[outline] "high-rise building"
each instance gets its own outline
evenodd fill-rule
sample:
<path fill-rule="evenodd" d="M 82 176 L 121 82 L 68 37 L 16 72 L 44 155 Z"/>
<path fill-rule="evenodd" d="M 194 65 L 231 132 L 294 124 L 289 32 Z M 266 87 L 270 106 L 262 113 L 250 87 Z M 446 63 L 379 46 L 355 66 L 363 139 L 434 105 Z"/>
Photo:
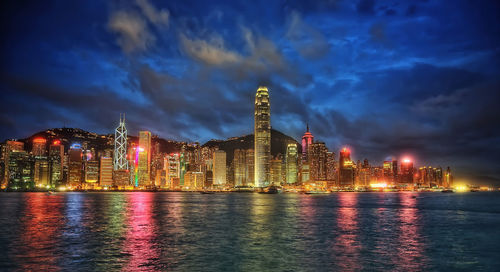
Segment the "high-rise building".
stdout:
<path fill-rule="evenodd" d="M 412 185 L 413 183 L 413 179 L 414 171 L 413 162 L 409 159 L 403 159 L 402 163 L 401 161 L 401 166 L 400 183 L 407 185 Z"/>
<path fill-rule="evenodd" d="M 234 152 L 233 162 L 234 164 L 234 172 L 235 186 L 242 186 L 246 185 L 246 153 L 244 149 L 235 149 Z"/>
<path fill-rule="evenodd" d="M 50 175 L 50 185 L 54 187 L 63 184 L 63 169 L 64 151 L 64 147 L 59 140 L 55 140 L 49 147 L 49 153 Z"/>
<path fill-rule="evenodd" d="M 335 154 L 336 153 L 328 151 L 326 155 L 327 156 L 326 173 L 326 178 L 328 182 L 328 185 L 331 186 L 335 184 L 337 172 L 336 166 L 335 155 Z"/>
<path fill-rule="evenodd" d="M 34 182 L 34 162 L 33 157 L 26 152 L 25 151 L 21 151 L 17 149 L 11 149 L 8 155 L 9 155 L 8 161 L 7 170 L 9 174 L 8 179 L 8 187 L 15 189 L 33 189 L 35 185 Z"/>
<path fill-rule="evenodd" d="M 69 155 L 68 170 L 68 181 L 69 185 L 73 187 L 77 187 L 81 186 L 83 178 L 83 168 L 82 155 L 83 157 L 81 146 L 80 144 L 72 144 L 70 147 L 68 154 Z"/>
<path fill-rule="evenodd" d="M 298 166 L 298 153 L 297 144 L 292 143 L 287 145 L 286 164 L 286 183 L 290 184 L 294 184 L 297 182 Z"/>
<path fill-rule="evenodd" d="M 254 179 L 255 173 L 255 154 L 254 149 L 247 149 L 246 152 L 246 164 L 245 168 L 246 186 L 253 187 L 255 186 L 255 177 Z"/>
<path fill-rule="evenodd" d="M 444 178 L 444 182 L 443 187 L 448 188 L 454 187 L 453 186 L 453 176 L 450 167 L 448 166 L 446 170 Z"/>
<path fill-rule="evenodd" d="M 222 150 L 215 150 L 213 154 L 213 185 L 217 186 L 221 186 L 225 185 L 227 181 L 226 178 L 226 152 Z"/>
<path fill-rule="evenodd" d="M 270 168 L 271 184 L 277 186 L 281 185 L 283 181 L 283 175 L 282 166 L 283 162 L 281 154 L 270 160 Z"/>
<path fill-rule="evenodd" d="M 11 185 L 9 185 L 10 181 L 10 177 L 9 170 L 10 169 L 9 164 L 10 153 L 14 151 L 24 151 L 24 144 L 23 142 L 15 141 L 6 141 L 2 151 L 2 155 L 4 160 L 4 178 L 2 181 L 1 187 L 4 188 Z"/>
<path fill-rule="evenodd" d="M 255 100 L 255 109 L 254 116 L 255 118 L 254 135 L 255 168 L 254 169 L 255 173 L 254 177 L 255 179 L 254 183 L 255 187 L 265 187 L 269 186 L 270 180 L 270 170 L 271 148 L 271 141 L 270 102 L 268 88 L 261 86 L 257 90 Z M 214 178 L 215 180 L 215 173 Z"/>
<path fill-rule="evenodd" d="M 327 154 L 328 150 L 324 142 L 314 142 L 308 146 L 308 157 L 310 165 L 310 170 L 311 180 L 316 181 L 327 181 Z"/>
<path fill-rule="evenodd" d="M 139 149 L 138 158 L 138 186 L 150 186 L 151 184 L 150 178 L 151 160 L 151 132 L 147 131 L 139 131 L 139 144 L 138 151 Z"/>
<path fill-rule="evenodd" d="M 310 134 L 308 123 L 307 126 L 306 131 L 302 138 L 302 160 L 305 161 L 309 161 L 308 154 L 309 156 L 309 149 L 310 145 L 312 145 L 314 141 L 314 137 L 311 132 Z"/>
<path fill-rule="evenodd" d="M 350 151 L 348 148 L 344 147 L 340 152 L 339 163 L 339 186 L 341 187 L 345 187 L 350 188 L 354 187 L 354 165 L 350 157 Z"/>
<path fill-rule="evenodd" d="M 106 186 L 108 187 L 113 186 L 113 159 L 110 157 L 104 157 L 104 156 L 100 158 L 100 173 L 99 180 L 100 186 Z M 123 169 L 118 170 L 123 172 Z"/>
<path fill-rule="evenodd" d="M 114 148 L 114 162 L 113 164 L 114 170 L 128 170 L 127 151 L 127 130 L 125 126 L 125 114 L 122 115 L 120 115 L 120 119 L 119 124 L 115 131 Z"/>
<path fill-rule="evenodd" d="M 47 140 L 43 138 L 36 138 L 33 140 L 33 144 L 32 151 L 33 156 L 45 156 L 46 154 L 46 146 Z"/>
<path fill-rule="evenodd" d="M 89 185 L 94 186 L 99 180 L 99 161 L 95 160 L 84 161 L 85 175 L 85 179 L 86 185 Z"/>
<path fill-rule="evenodd" d="M 164 168 L 166 171 L 166 187 L 170 188 L 171 189 L 175 189 L 174 183 L 175 185 L 175 183 L 179 184 L 180 172 L 180 157 L 178 153 L 174 153 L 167 155 L 164 160 Z"/>
<path fill-rule="evenodd" d="M 44 156 L 40 155 L 38 156 L 34 156 L 34 182 L 37 187 L 43 187 L 50 186 L 50 173 L 49 162 L 47 156 Z"/>

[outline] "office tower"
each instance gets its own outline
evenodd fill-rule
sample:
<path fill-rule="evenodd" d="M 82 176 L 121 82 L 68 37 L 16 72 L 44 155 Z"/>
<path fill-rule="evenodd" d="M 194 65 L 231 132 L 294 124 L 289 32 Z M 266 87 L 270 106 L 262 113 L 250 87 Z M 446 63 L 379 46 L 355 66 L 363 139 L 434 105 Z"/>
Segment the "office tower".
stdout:
<path fill-rule="evenodd" d="M 255 166 L 254 183 L 254 187 L 267 187 L 270 182 L 271 137 L 270 108 L 270 102 L 268 89 L 266 87 L 260 86 L 256 93 L 254 118 L 255 116 L 254 137 Z M 214 172 L 214 179 L 216 176 Z"/>
<path fill-rule="evenodd" d="M 283 174 L 282 167 L 283 161 L 280 153 L 279 155 L 274 158 L 273 157 L 270 161 L 270 171 L 271 181 L 271 185 L 279 186 L 283 181 Z"/>
<path fill-rule="evenodd" d="M 300 181 L 303 183 L 310 181 L 310 166 L 308 162 L 304 162 L 301 167 L 300 174 Z"/>
<path fill-rule="evenodd" d="M 326 163 L 326 180 L 328 181 L 328 185 L 331 186 L 335 184 L 337 172 L 336 174 L 336 168 L 335 153 L 333 152 L 328 151 L 326 155 L 327 156 Z"/>
<path fill-rule="evenodd" d="M 245 174 L 246 182 L 245 186 L 254 187 L 255 185 L 255 181 L 254 177 L 255 173 L 255 154 L 254 149 L 247 149 L 246 152 L 246 159 Z"/>
<path fill-rule="evenodd" d="M 409 185 L 413 184 L 413 176 L 414 172 L 413 163 L 410 159 L 404 159 L 401 163 L 400 183 L 407 185 Z"/>
<path fill-rule="evenodd" d="M 203 189 L 205 181 L 205 178 L 203 172 L 187 171 L 185 175 L 185 185 L 184 187 L 189 190 L 199 190 Z"/>
<path fill-rule="evenodd" d="M 394 159 L 393 158 L 392 163 L 393 176 L 392 181 L 393 179 L 393 184 L 395 184 L 397 182 L 398 178 L 399 171 L 398 170 L 398 160 Z"/>
<path fill-rule="evenodd" d="M 34 156 L 34 182 L 37 187 L 42 187 L 46 188 L 48 185 L 50 188 L 50 175 L 49 162 L 47 156 L 43 156 L 39 155 L 41 156 Z"/>
<path fill-rule="evenodd" d="M 151 132 L 147 131 L 139 131 L 138 164 L 138 186 L 150 186 L 151 184 L 150 180 L 151 160 Z"/>
<path fill-rule="evenodd" d="M 226 152 L 222 150 L 215 150 L 213 154 L 213 184 L 216 186 L 222 186 L 226 184 Z"/>
<path fill-rule="evenodd" d="M 68 168 L 68 184 L 72 187 L 77 187 L 81 186 L 82 181 L 83 177 L 83 168 L 82 155 L 83 157 L 81 146 L 80 144 L 72 144 L 68 152 L 69 157 Z"/>
<path fill-rule="evenodd" d="M 89 185 L 94 186 L 99 180 L 99 162 L 96 160 L 88 160 L 90 161 L 85 161 L 84 164 L 85 182 L 89 184 L 86 185 Z"/>
<path fill-rule="evenodd" d="M 309 161 L 309 156 L 308 158 L 310 144 L 311 145 L 312 145 L 314 141 L 314 136 L 310 133 L 308 124 L 306 130 L 306 131 L 302 138 L 302 160 L 305 161 Z"/>
<path fill-rule="evenodd" d="M 47 140 L 43 138 L 36 138 L 33 140 L 33 144 L 32 151 L 33 156 L 45 156 L 46 154 L 46 146 Z"/>
<path fill-rule="evenodd" d="M 436 186 L 440 187 L 444 187 L 443 171 L 441 167 L 437 167 L 436 169 L 435 167 L 435 182 Z"/>
<path fill-rule="evenodd" d="M 63 180 L 63 169 L 64 151 L 64 147 L 59 140 L 55 140 L 49 147 L 49 158 L 50 170 L 50 185 L 54 187 L 62 184 Z"/>
<path fill-rule="evenodd" d="M 101 157 L 100 160 L 100 171 L 99 180 L 100 186 L 106 186 L 108 187 L 113 186 L 113 159 L 110 157 Z M 119 181 L 122 182 L 124 181 Z"/>
<path fill-rule="evenodd" d="M 326 181 L 327 167 L 326 169 L 327 161 L 327 154 L 328 150 L 323 142 L 313 142 L 312 144 L 308 144 L 308 155 L 310 167 L 310 175 L 311 180 L 316 181 Z"/>
<path fill-rule="evenodd" d="M 234 156 L 233 160 L 234 166 L 234 172 L 235 186 L 244 186 L 246 183 L 246 172 L 245 174 L 246 166 L 246 154 L 245 150 L 241 149 L 235 149 L 234 152 Z"/>
<path fill-rule="evenodd" d="M 339 186 L 342 187 L 352 188 L 354 185 L 354 166 L 352 161 L 350 157 L 350 150 L 344 147 L 340 152 L 339 163 Z"/>
<path fill-rule="evenodd" d="M 7 172 L 9 173 L 7 187 L 17 190 L 18 189 L 34 189 L 35 185 L 34 182 L 34 162 L 33 157 L 23 150 L 19 150 L 16 146 L 16 148 L 10 149 L 7 168 Z"/>
<path fill-rule="evenodd" d="M 386 183 L 389 184 L 394 184 L 395 180 L 394 179 L 394 174 L 393 165 L 394 165 L 392 160 L 387 160 L 383 162 L 383 173 L 385 180 Z"/>
<path fill-rule="evenodd" d="M 444 182 L 443 187 L 448 188 L 454 187 L 453 186 L 453 176 L 450 167 L 447 167 L 444 178 Z"/>
<path fill-rule="evenodd" d="M 178 153 L 173 153 L 166 156 L 165 155 L 164 164 L 164 168 L 166 171 L 166 187 L 173 189 L 178 186 L 179 186 L 180 172 L 180 157 Z"/>
<path fill-rule="evenodd" d="M 298 165 L 298 153 L 297 144 L 292 143 L 294 144 L 288 144 L 287 146 L 286 161 L 286 183 L 291 184 L 295 184 L 297 181 L 297 177 L 298 171 L 297 173 Z"/>
<path fill-rule="evenodd" d="M 8 186 L 10 181 L 9 180 L 9 175 L 10 177 L 9 170 L 9 163 L 10 153 L 16 151 L 24 151 L 24 144 L 23 142 L 13 141 L 6 141 L 6 142 L 3 149 L 2 154 L 4 161 L 4 178 L 2 181 L 1 188 L 4 188 Z"/>
<path fill-rule="evenodd" d="M 114 170 L 128 170 L 127 151 L 127 130 L 125 126 L 125 114 L 121 114 L 119 124 L 115 131 L 114 148 L 114 165 L 113 163 Z"/>

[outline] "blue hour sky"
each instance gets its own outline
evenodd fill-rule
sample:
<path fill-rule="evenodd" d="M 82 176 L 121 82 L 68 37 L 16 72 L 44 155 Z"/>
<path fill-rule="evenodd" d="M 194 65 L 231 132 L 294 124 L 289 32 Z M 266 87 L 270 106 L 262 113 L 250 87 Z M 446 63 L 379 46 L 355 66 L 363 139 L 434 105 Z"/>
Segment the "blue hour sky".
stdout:
<path fill-rule="evenodd" d="M 459 180 L 500 185 L 500 4 L 496 1 L 341 1 L 169 1 L 133 0 L 129 1 L 13 1 L 1 4 L 1 75 L 0 140 L 26 137 L 38 131 L 54 127 L 76 127 L 100 133 L 112 133 L 122 112 L 126 113 L 129 132 L 136 135 L 139 130 L 149 130 L 163 138 L 204 142 L 213 138 L 221 139 L 252 133 L 254 93 L 261 83 L 270 88 L 272 127 L 300 140 L 308 122 L 316 140 L 325 142 L 330 150 L 337 151 L 344 145 L 352 147 L 354 160 L 368 158 L 372 164 L 380 164 L 384 158 L 410 156 L 418 165 L 451 166 Z"/>

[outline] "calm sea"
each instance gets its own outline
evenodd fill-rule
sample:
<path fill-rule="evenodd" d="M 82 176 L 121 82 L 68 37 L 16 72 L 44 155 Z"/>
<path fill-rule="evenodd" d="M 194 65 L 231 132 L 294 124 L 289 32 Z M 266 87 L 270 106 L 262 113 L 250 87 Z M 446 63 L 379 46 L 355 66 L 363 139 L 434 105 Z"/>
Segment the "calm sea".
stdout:
<path fill-rule="evenodd" d="M 151 193 L 147 192 L 111 193 L 58 193 L 52 196 L 41 193 L 0 193 L 0 270 L 65 271 L 158 271 L 162 270 L 199 271 L 341 271 L 500 271 L 500 192 L 451 194 L 433 193 L 336 193 L 328 195 L 313 195 L 291 194 L 267 195 L 247 193 L 216 194 L 182 193 Z"/>

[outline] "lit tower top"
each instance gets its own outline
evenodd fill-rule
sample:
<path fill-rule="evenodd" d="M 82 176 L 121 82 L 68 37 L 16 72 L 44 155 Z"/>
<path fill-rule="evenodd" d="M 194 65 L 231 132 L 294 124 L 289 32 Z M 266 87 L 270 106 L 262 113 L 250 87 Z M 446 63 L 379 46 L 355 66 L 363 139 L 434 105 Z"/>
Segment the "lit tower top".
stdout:
<path fill-rule="evenodd" d="M 255 165 L 254 169 L 255 187 L 265 187 L 269 185 L 270 181 L 270 168 L 271 146 L 271 135 L 270 112 L 270 106 L 269 93 L 267 87 L 261 86 L 257 89 L 255 100 L 255 110 L 254 115 L 255 119 L 254 136 L 254 161 Z"/>
<path fill-rule="evenodd" d="M 305 133 L 302 138 L 302 152 L 303 160 L 308 161 L 308 153 L 310 145 L 314 142 L 314 137 L 311 132 L 310 134 L 308 123 L 307 126 L 307 128 Z"/>
<path fill-rule="evenodd" d="M 125 126 L 125 114 L 120 114 L 120 121 L 119 125 L 115 130 L 114 153 L 114 170 L 124 170 L 128 169 L 127 154 L 127 130 Z"/>

